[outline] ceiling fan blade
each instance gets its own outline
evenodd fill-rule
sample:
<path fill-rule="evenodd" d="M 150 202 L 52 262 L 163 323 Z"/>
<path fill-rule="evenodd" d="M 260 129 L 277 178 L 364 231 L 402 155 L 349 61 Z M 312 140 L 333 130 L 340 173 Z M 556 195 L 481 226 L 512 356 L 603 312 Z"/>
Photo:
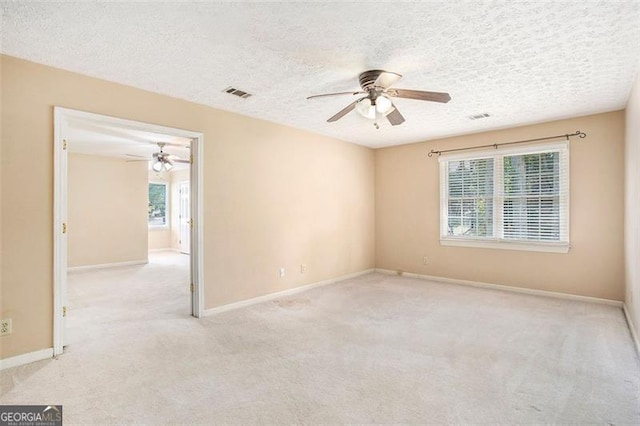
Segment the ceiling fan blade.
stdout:
<path fill-rule="evenodd" d="M 393 97 L 413 99 L 418 100 L 438 102 L 445 103 L 449 102 L 451 98 L 448 93 L 440 92 L 432 92 L 415 90 L 403 89 L 391 89 L 386 92 L 386 94 Z"/>
<path fill-rule="evenodd" d="M 393 110 L 386 116 L 391 125 L 396 126 L 402 124 L 405 120 L 405 119 L 396 107 L 394 106 Z"/>
<path fill-rule="evenodd" d="M 190 160 L 185 159 L 177 155 L 173 154 L 169 154 L 165 157 L 174 162 L 190 164 Z"/>
<path fill-rule="evenodd" d="M 130 154 L 124 154 L 127 156 L 133 157 L 144 158 L 148 158 L 145 156 Z"/>
<path fill-rule="evenodd" d="M 359 91 L 350 91 L 348 92 L 340 92 L 324 94 L 317 95 L 313 95 L 306 98 L 306 99 L 310 99 L 322 97 L 336 96 L 341 95 L 353 95 L 362 94 L 365 92 Z"/>
<path fill-rule="evenodd" d="M 163 144 L 164 144 L 163 147 L 170 146 L 185 148 L 189 146 L 190 145 L 185 145 L 180 143 L 172 142 L 159 142 Z M 147 143 L 152 143 L 158 145 L 158 142 L 149 142 Z"/>
<path fill-rule="evenodd" d="M 364 98 L 362 98 L 353 102 L 333 116 L 326 121 L 329 122 L 334 122 L 338 120 L 350 112 L 354 110 L 357 103 Z"/>
<path fill-rule="evenodd" d="M 375 87 L 386 89 L 394 84 L 402 78 L 402 75 L 392 72 L 384 71 L 378 76 L 373 85 Z"/>
<path fill-rule="evenodd" d="M 126 162 L 147 162 L 151 160 L 149 160 L 126 160 Z"/>

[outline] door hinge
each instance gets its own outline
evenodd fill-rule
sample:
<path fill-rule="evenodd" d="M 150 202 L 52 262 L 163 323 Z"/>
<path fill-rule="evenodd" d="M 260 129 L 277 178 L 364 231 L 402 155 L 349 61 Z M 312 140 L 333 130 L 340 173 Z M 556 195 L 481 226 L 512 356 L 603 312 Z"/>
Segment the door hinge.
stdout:
<path fill-rule="evenodd" d="M 67 233 L 67 225 L 68 224 L 64 223 L 62 225 L 62 233 L 65 234 Z"/>
<path fill-rule="evenodd" d="M 193 219 L 190 219 L 189 222 L 190 229 L 193 229 Z"/>
<path fill-rule="evenodd" d="M 63 150 L 67 150 L 67 140 L 65 139 L 63 139 Z"/>
<path fill-rule="evenodd" d="M 193 283 L 191 283 L 190 286 L 190 292 L 193 293 L 195 292 L 195 287 Z"/>
<path fill-rule="evenodd" d="M 68 309 L 66 306 L 64 306 L 62 307 L 63 317 L 66 317 Z"/>
<path fill-rule="evenodd" d="M 193 155 L 190 155 L 190 160 L 189 158 L 190 164 L 193 164 Z"/>

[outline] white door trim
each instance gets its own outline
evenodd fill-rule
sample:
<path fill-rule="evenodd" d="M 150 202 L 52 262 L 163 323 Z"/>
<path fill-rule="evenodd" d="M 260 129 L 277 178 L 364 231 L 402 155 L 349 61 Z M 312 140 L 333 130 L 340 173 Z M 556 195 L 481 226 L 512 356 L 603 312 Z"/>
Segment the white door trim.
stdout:
<path fill-rule="evenodd" d="M 193 284 L 192 307 L 192 315 L 199 318 L 204 317 L 204 251 L 203 220 L 204 216 L 203 211 L 203 170 L 204 158 L 203 153 L 204 137 L 203 133 L 196 133 L 192 138 L 191 148 L 192 158 L 190 173 L 190 192 L 191 214 L 193 226 L 191 232 L 191 237 L 190 241 L 191 247 L 190 259 L 191 273 L 191 279 Z"/>
<path fill-rule="evenodd" d="M 191 215 L 193 222 L 191 233 L 191 277 L 193 286 L 192 301 L 192 315 L 197 318 L 204 316 L 203 231 L 203 143 L 204 137 L 203 133 L 168 127 L 64 108 L 56 106 L 54 110 L 54 238 L 53 290 L 53 356 L 63 353 L 64 337 L 64 325 L 63 310 L 67 276 L 67 236 L 62 231 L 63 225 L 67 220 L 67 169 L 66 130 L 71 120 L 81 120 L 135 130 L 139 130 L 192 139 L 191 148 L 192 161 L 190 172 Z"/>
<path fill-rule="evenodd" d="M 179 195 L 178 197 L 179 203 L 178 214 L 179 218 L 178 222 L 179 246 L 178 252 L 185 254 L 190 254 L 191 247 L 190 244 L 190 232 L 185 232 L 189 222 L 188 222 L 191 218 L 191 211 L 190 213 L 191 206 L 189 201 L 185 208 L 189 210 L 187 216 L 184 215 L 185 211 L 183 211 L 183 190 L 186 185 L 188 198 L 190 202 L 190 180 L 181 180 L 178 185 L 178 191 Z M 189 240 L 184 243 L 183 245 L 183 240 Z M 186 250 L 182 250 L 184 246 Z"/>
<path fill-rule="evenodd" d="M 63 353 L 64 337 L 64 321 L 63 310 L 66 288 L 68 263 L 67 258 L 67 237 L 61 228 L 67 219 L 67 158 L 66 144 L 64 137 L 67 120 L 63 116 L 63 112 L 55 106 L 54 111 L 54 211 L 53 238 L 54 242 L 53 253 L 54 257 L 53 270 L 53 356 Z"/>

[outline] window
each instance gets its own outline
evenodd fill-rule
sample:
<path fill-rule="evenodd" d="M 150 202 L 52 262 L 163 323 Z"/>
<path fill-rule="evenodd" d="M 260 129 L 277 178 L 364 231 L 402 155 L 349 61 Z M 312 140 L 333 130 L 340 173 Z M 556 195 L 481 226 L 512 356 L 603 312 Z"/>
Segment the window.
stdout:
<path fill-rule="evenodd" d="M 168 187 L 166 183 L 149 183 L 148 200 L 148 223 L 150 227 L 160 227 L 168 225 L 168 197 L 167 193 Z"/>
<path fill-rule="evenodd" d="M 444 156 L 440 157 L 441 205 L 441 244 L 524 250 L 567 252 L 569 247 L 569 152 L 567 143 L 554 144 Z"/>

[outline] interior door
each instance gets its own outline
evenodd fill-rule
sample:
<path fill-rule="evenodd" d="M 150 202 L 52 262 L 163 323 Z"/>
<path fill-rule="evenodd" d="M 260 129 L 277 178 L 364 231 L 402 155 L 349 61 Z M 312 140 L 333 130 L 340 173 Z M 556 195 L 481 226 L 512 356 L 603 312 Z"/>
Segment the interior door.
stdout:
<path fill-rule="evenodd" d="M 182 181 L 180 185 L 180 252 L 186 254 L 190 254 L 190 223 L 191 218 L 190 211 L 190 188 L 189 181 Z"/>

